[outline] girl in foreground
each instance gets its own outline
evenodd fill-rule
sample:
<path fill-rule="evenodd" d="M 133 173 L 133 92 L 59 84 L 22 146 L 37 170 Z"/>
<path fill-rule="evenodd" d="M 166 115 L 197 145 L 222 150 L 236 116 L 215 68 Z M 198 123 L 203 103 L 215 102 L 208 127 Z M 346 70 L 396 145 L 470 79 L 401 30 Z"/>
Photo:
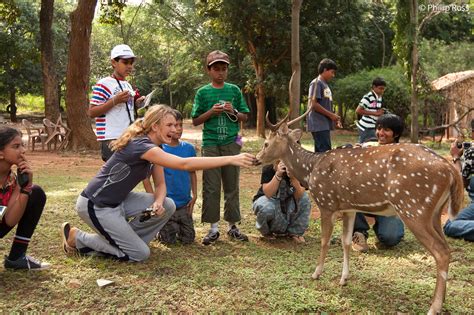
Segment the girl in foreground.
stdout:
<path fill-rule="evenodd" d="M 25 152 L 20 132 L 16 129 L 3 125 L 0 129 L 0 180 L 1 184 L 0 195 L 0 238 L 2 238 L 18 224 L 9 255 L 5 257 L 4 266 L 7 269 L 40 270 L 49 268 L 50 264 L 38 261 L 31 257 L 26 255 L 26 253 L 30 240 L 39 221 L 46 202 L 46 196 L 43 190 L 32 182 L 33 177 L 33 173 L 30 165 L 26 159 Z M 17 168 L 17 174 L 11 169 L 14 164 Z"/>
<path fill-rule="evenodd" d="M 245 153 L 234 156 L 181 158 L 163 151 L 159 146 L 164 143 L 169 144 L 175 131 L 176 120 L 172 108 L 164 105 L 154 105 L 147 112 L 144 118 L 136 121 L 116 140 L 111 145 L 115 152 L 79 196 L 76 205 L 78 214 L 97 234 L 91 234 L 70 226 L 67 222 L 63 224 L 61 231 L 64 250 L 67 254 L 97 252 L 123 260 L 138 261 L 146 260 L 150 254 L 148 244 L 166 223 L 176 209 L 172 200 L 166 197 L 163 167 L 189 171 L 219 167 L 229 165 L 248 167 L 253 165 L 255 156 Z M 133 188 L 151 174 L 155 185 L 155 193 L 132 192 Z M 146 208 L 151 208 L 153 215 L 147 220 L 140 223 L 140 216 Z"/>

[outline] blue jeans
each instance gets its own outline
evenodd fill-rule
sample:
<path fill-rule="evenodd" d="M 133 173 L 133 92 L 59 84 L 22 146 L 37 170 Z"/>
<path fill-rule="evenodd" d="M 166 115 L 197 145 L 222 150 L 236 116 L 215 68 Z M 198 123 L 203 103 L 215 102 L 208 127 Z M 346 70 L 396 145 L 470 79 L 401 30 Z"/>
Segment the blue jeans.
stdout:
<path fill-rule="evenodd" d="M 263 235 L 267 235 L 271 233 L 282 234 L 288 233 L 288 234 L 301 236 L 308 229 L 311 209 L 310 199 L 306 191 L 298 201 L 298 208 L 295 212 L 295 203 L 292 197 L 287 201 L 287 213 L 282 213 L 280 205 L 280 200 L 276 198 L 268 198 L 264 196 L 259 197 L 253 204 L 254 213 L 257 217 L 256 222 L 256 227 Z"/>
<path fill-rule="evenodd" d="M 375 129 L 371 128 L 373 129 L 366 129 L 363 131 L 359 129 L 359 143 L 364 143 L 369 141 L 373 141 L 373 140 L 377 141 L 377 139 Z"/>
<path fill-rule="evenodd" d="M 474 203 L 470 203 L 469 206 L 462 210 L 458 215 L 453 221 L 448 220 L 445 224 L 443 229 L 445 234 L 450 237 L 457 238 L 463 238 L 464 240 L 474 242 Z"/>
<path fill-rule="evenodd" d="M 383 244 L 387 246 L 395 246 L 400 242 L 404 235 L 404 224 L 398 216 L 387 216 L 367 215 L 375 218 L 375 224 L 373 228 L 379 241 Z M 354 226 L 354 232 L 359 232 L 363 234 L 367 239 L 368 235 L 368 231 L 370 227 L 367 222 L 363 213 L 357 213 L 356 216 Z"/>
<path fill-rule="evenodd" d="M 311 132 L 312 135 L 314 140 L 315 148 L 315 152 L 319 152 L 320 153 L 325 152 L 332 149 L 330 134 L 330 130 L 324 130 L 326 131 Z"/>

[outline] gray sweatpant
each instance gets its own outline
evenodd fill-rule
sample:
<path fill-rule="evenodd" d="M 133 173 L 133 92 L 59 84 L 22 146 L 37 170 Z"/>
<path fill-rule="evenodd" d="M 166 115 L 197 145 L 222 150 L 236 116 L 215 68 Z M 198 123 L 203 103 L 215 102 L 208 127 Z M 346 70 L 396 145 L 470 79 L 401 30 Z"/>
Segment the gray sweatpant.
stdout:
<path fill-rule="evenodd" d="M 121 260 L 142 261 L 147 259 L 151 253 L 148 244 L 156 235 L 166 223 L 175 211 L 175 203 L 169 198 L 165 198 L 163 206 L 165 210 L 164 214 L 159 217 L 154 215 L 148 220 L 144 222 L 139 222 L 139 217 L 143 211 L 154 202 L 154 198 L 153 194 L 140 192 L 130 192 L 125 200 L 118 206 L 114 208 L 110 207 L 98 207 L 85 197 L 79 196 L 77 200 L 76 207 L 77 212 L 81 219 L 97 232 L 97 234 L 87 233 L 78 229 L 76 236 L 76 246 L 80 252 L 84 253 L 89 251 L 93 251 L 112 255 L 117 257 Z"/>

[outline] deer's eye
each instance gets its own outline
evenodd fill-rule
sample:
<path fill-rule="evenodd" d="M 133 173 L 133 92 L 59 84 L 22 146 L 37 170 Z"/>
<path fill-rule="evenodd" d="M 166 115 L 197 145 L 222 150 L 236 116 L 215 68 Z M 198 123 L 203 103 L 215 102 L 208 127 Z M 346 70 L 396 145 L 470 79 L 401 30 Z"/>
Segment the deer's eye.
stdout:
<path fill-rule="evenodd" d="M 265 148 L 267 148 L 269 144 L 265 142 L 264 145 Z"/>

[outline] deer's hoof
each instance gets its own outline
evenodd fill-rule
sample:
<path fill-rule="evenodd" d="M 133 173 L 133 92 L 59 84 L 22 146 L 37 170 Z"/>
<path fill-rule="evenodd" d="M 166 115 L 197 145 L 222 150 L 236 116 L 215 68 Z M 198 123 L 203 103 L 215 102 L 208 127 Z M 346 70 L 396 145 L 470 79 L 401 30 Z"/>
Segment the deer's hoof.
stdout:
<path fill-rule="evenodd" d="M 339 283 L 342 287 L 343 286 L 347 285 L 347 278 L 341 278 L 341 279 Z"/>
<path fill-rule="evenodd" d="M 314 272 L 311 276 L 312 279 L 317 280 L 318 280 L 321 274 L 316 272 Z"/>

